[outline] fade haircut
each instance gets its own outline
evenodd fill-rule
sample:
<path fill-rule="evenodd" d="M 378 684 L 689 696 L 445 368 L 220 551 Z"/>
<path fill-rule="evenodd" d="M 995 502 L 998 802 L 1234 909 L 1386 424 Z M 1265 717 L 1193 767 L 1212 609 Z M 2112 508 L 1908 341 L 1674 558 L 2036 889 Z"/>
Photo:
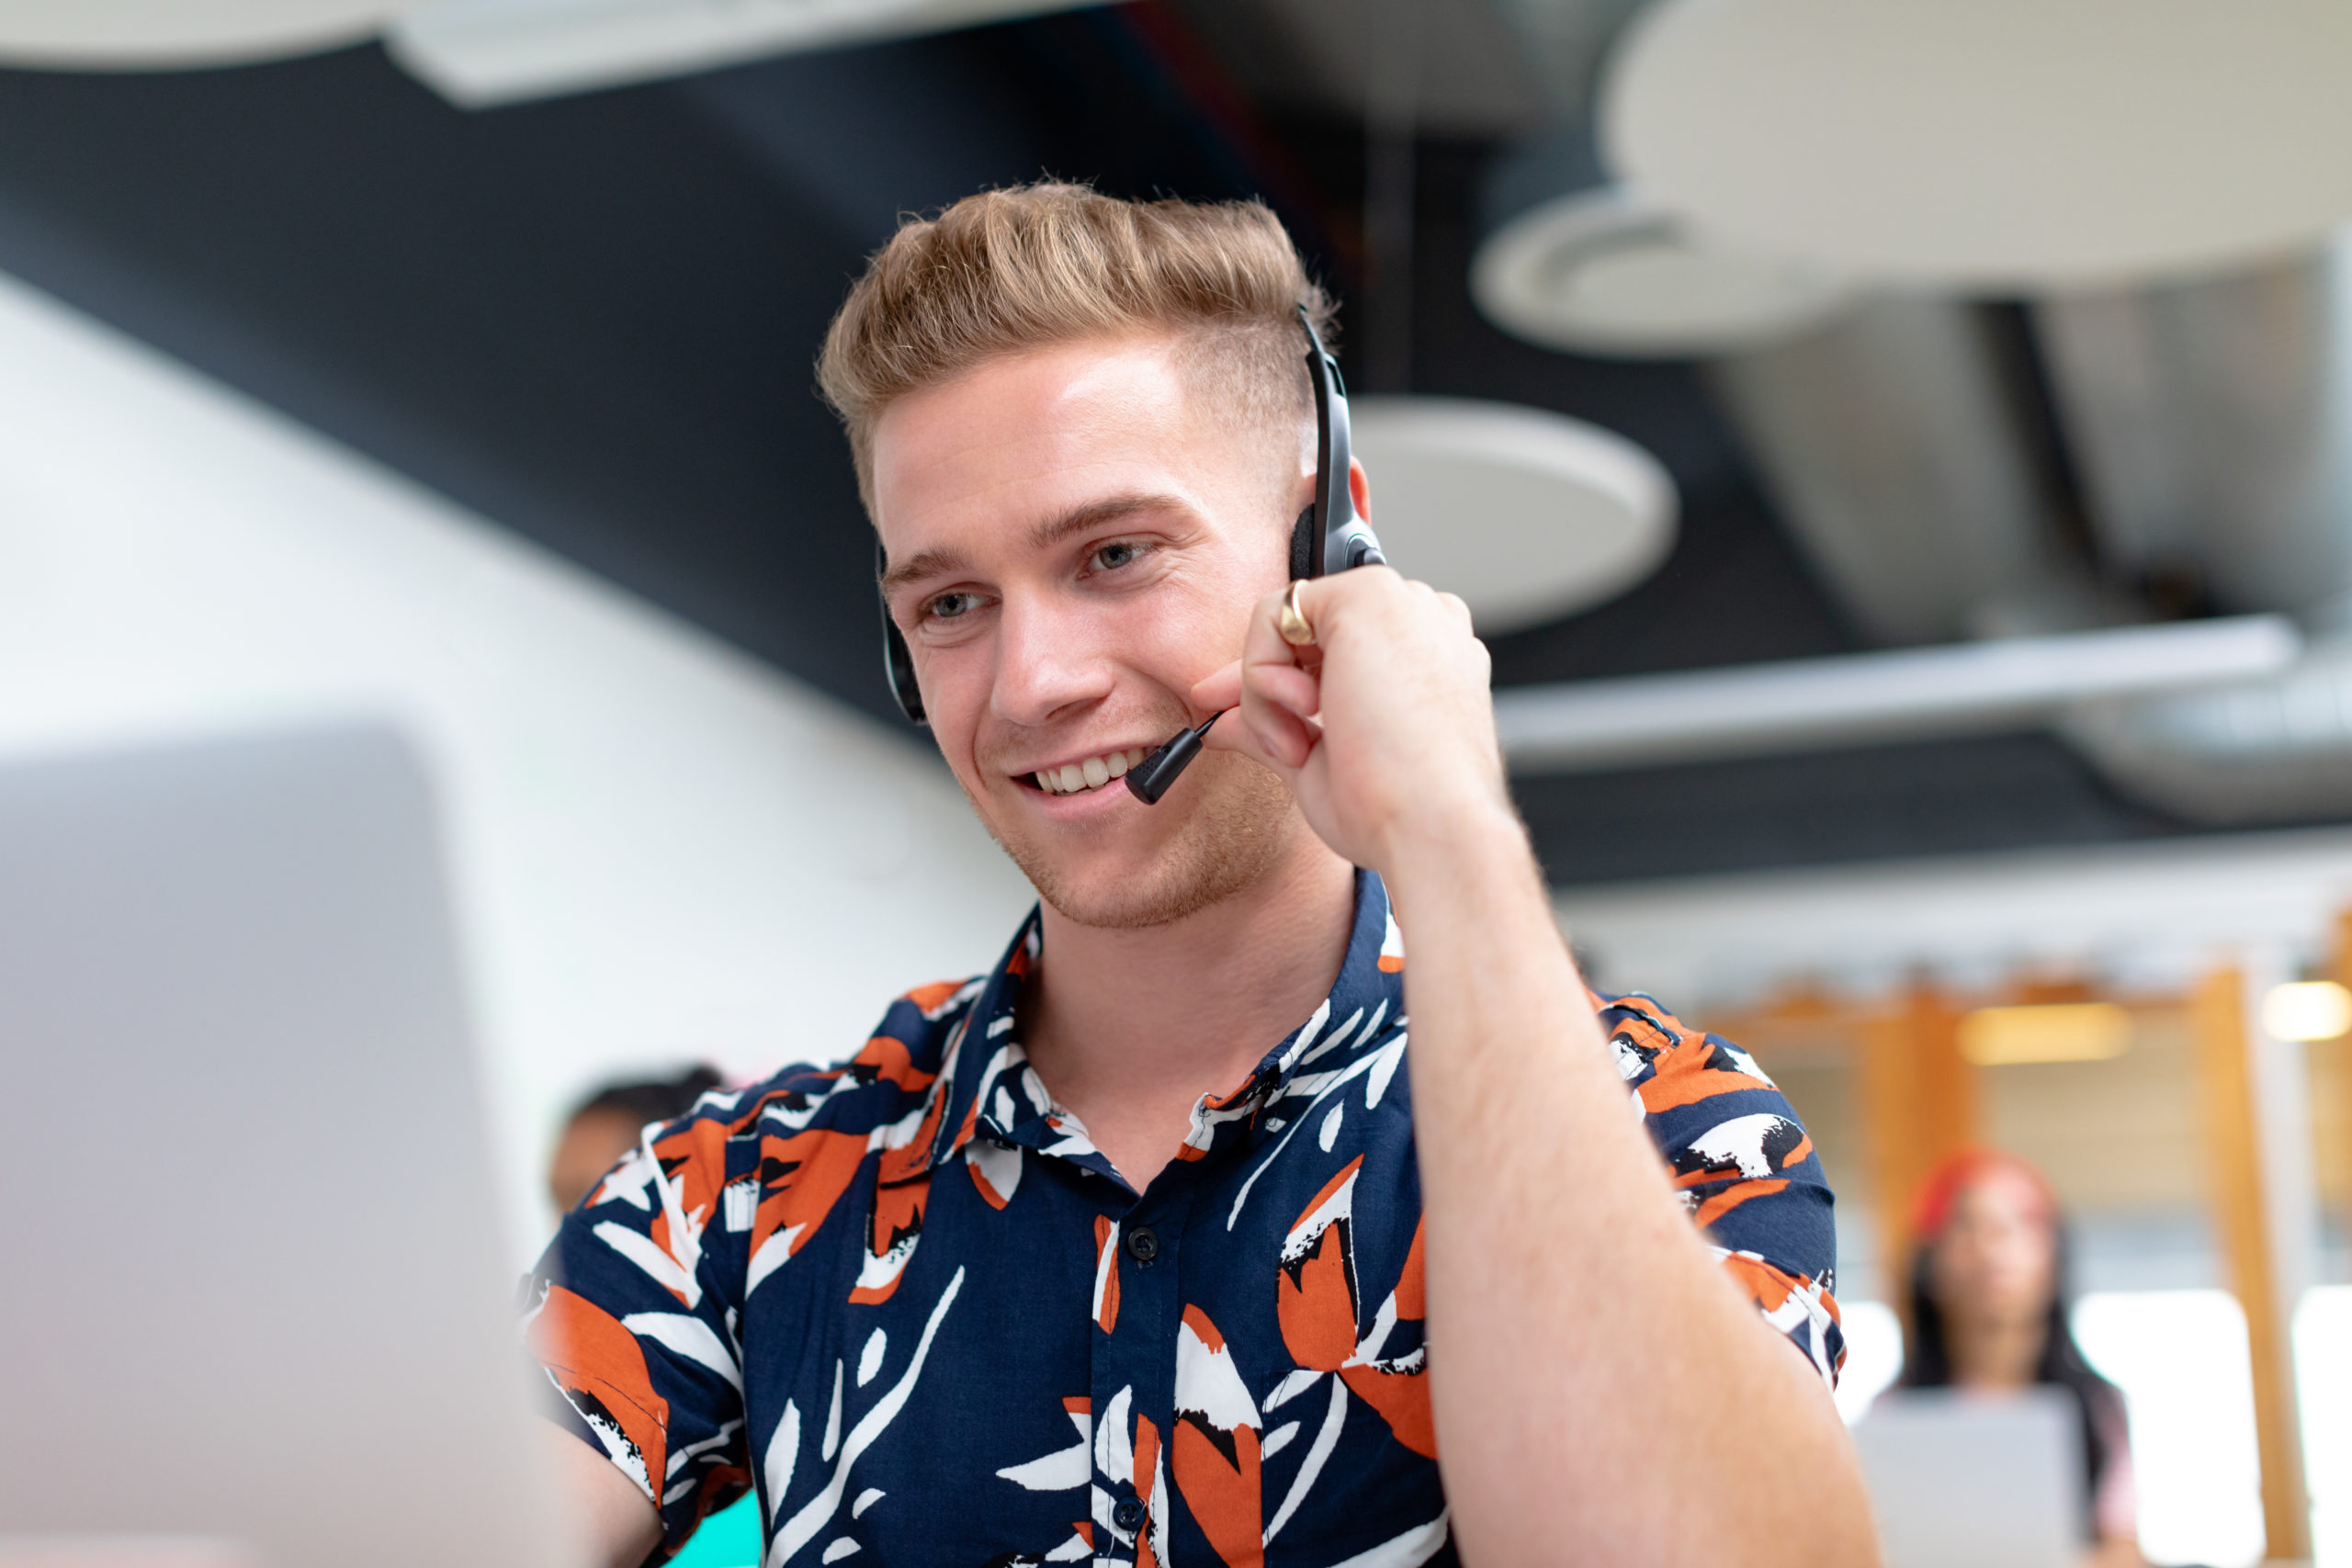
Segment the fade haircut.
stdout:
<path fill-rule="evenodd" d="M 929 217 L 910 217 L 869 261 L 831 324 L 817 364 L 820 391 L 846 426 L 864 503 L 873 514 L 873 432 L 883 412 L 901 396 L 945 382 L 991 359 L 1071 342 L 1172 332 L 1182 335 L 1178 362 L 1202 409 L 1247 434 L 1261 432 L 1293 451 L 1292 434 L 1313 413 L 1297 308 L 1331 341 L 1333 301 L 1307 275 L 1290 236 L 1262 202 L 1133 201 L 1106 197 L 1080 185 L 1042 182 L 973 195 Z"/>

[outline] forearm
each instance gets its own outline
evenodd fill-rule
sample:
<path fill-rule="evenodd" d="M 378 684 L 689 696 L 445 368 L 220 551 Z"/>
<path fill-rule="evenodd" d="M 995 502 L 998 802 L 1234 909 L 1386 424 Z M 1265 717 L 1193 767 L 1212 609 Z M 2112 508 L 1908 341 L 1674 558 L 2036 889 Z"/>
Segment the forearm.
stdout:
<path fill-rule="evenodd" d="M 1565 1542 L 1591 1563 L 1871 1562 L 1869 1520 L 1842 1429 L 1814 1371 L 1734 1290 L 1681 1211 L 1619 1079 L 1518 826 L 1498 809 L 1487 822 L 1434 824 L 1429 836 L 1400 840 L 1385 870 L 1405 938 L 1416 1130 L 1426 1205 L 1431 1391 L 1442 1464 L 1464 1558 L 1487 1564 L 1558 1561 Z"/>
<path fill-rule="evenodd" d="M 611 1462 L 567 1432 L 548 1422 L 542 1425 L 542 1445 L 548 1455 L 554 1490 L 582 1561 L 597 1568 L 636 1568 L 662 1543 L 661 1517 L 645 1495 Z"/>

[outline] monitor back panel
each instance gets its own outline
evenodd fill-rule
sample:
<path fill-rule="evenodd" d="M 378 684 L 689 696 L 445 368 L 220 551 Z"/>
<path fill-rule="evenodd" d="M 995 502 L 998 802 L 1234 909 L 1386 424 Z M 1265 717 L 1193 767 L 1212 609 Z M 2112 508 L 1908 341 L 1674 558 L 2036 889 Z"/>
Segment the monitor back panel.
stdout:
<path fill-rule="evenodd" d="M 2010 1396 L 1972 1397 L 1943 1391 L 1906 1391 L 1883 1396 L 1853 1432 L 1877 1518 L 1888 1568 L 2074 1568 L 2080 1550 L 2081 1490 L 2078 1416 L 2067 1394 L 2037 1388 Z"/>
<path fill-rule="evenodd" d="M 239 1542 L 269 1567 L 555 1563 L 525 1368 L 511 1328 L 512 1260 L 502 1248 L 428 792 L 412 754 L 388 732 L 356 728 L 17 765 L 0 772 L 0 1536 L 52 1531 L 198 1535 Z"/>

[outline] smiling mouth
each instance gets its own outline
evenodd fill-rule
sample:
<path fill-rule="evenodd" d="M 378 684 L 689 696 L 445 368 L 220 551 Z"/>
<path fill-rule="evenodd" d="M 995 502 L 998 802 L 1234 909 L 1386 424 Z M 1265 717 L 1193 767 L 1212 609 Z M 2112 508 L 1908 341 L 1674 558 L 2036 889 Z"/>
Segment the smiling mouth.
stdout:
<path fill-rule="evenodd" d="M 1149 753 L 1148 748 L 1139 747 L 1109 752 L 1020 777 L 1043 793 L 1050 795 L 1080 794 L 1101 789 L 1123 777 L 1131 767 L 1142 761 Z"/>

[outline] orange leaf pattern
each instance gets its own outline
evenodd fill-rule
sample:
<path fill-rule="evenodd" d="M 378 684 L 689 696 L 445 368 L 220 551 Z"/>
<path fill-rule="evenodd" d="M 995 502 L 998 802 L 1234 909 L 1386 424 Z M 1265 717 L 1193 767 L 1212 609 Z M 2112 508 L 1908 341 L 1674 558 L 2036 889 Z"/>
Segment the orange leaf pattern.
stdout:
<path fill-rule="evenodd" d="M 1320 1007 L 1241 1080 L 1200 1096 L 1182 1142 L 1138 1192 L 1031 1068 L 1017 1038 L 1018 999 L 1041 952 L 1035 915 L 989 975 L 919 987 L 893 1004 L 854 1057 L 829 1067 L 795 1066 L 652 1129 L 565 1222 L 523 1292 L 525 1342 L 547 1373 L 549 1415 L 609 1460 L 660 1507 L 668 1553 L 745 1489 L 758 1494 L 770 1568 L 856 1561 L 988 1564 L 1316 1565 L 1360 1557 L 1395 1568 L 1453 1562 L 1429 1393 L 1423 1225 L 1412 1138 L 1404 944 L 1377 877 L 1359 873 L 1355 923 L 1340 976 Z M 1635 996 L 1591 998 L 1626 1085 L 1690 1213 L 1758 1309 L 1831 1378 L 1841 1356 L 1827 1190 L 1810 1140 L 1769 1077 L 1744 1052 Z"/>

